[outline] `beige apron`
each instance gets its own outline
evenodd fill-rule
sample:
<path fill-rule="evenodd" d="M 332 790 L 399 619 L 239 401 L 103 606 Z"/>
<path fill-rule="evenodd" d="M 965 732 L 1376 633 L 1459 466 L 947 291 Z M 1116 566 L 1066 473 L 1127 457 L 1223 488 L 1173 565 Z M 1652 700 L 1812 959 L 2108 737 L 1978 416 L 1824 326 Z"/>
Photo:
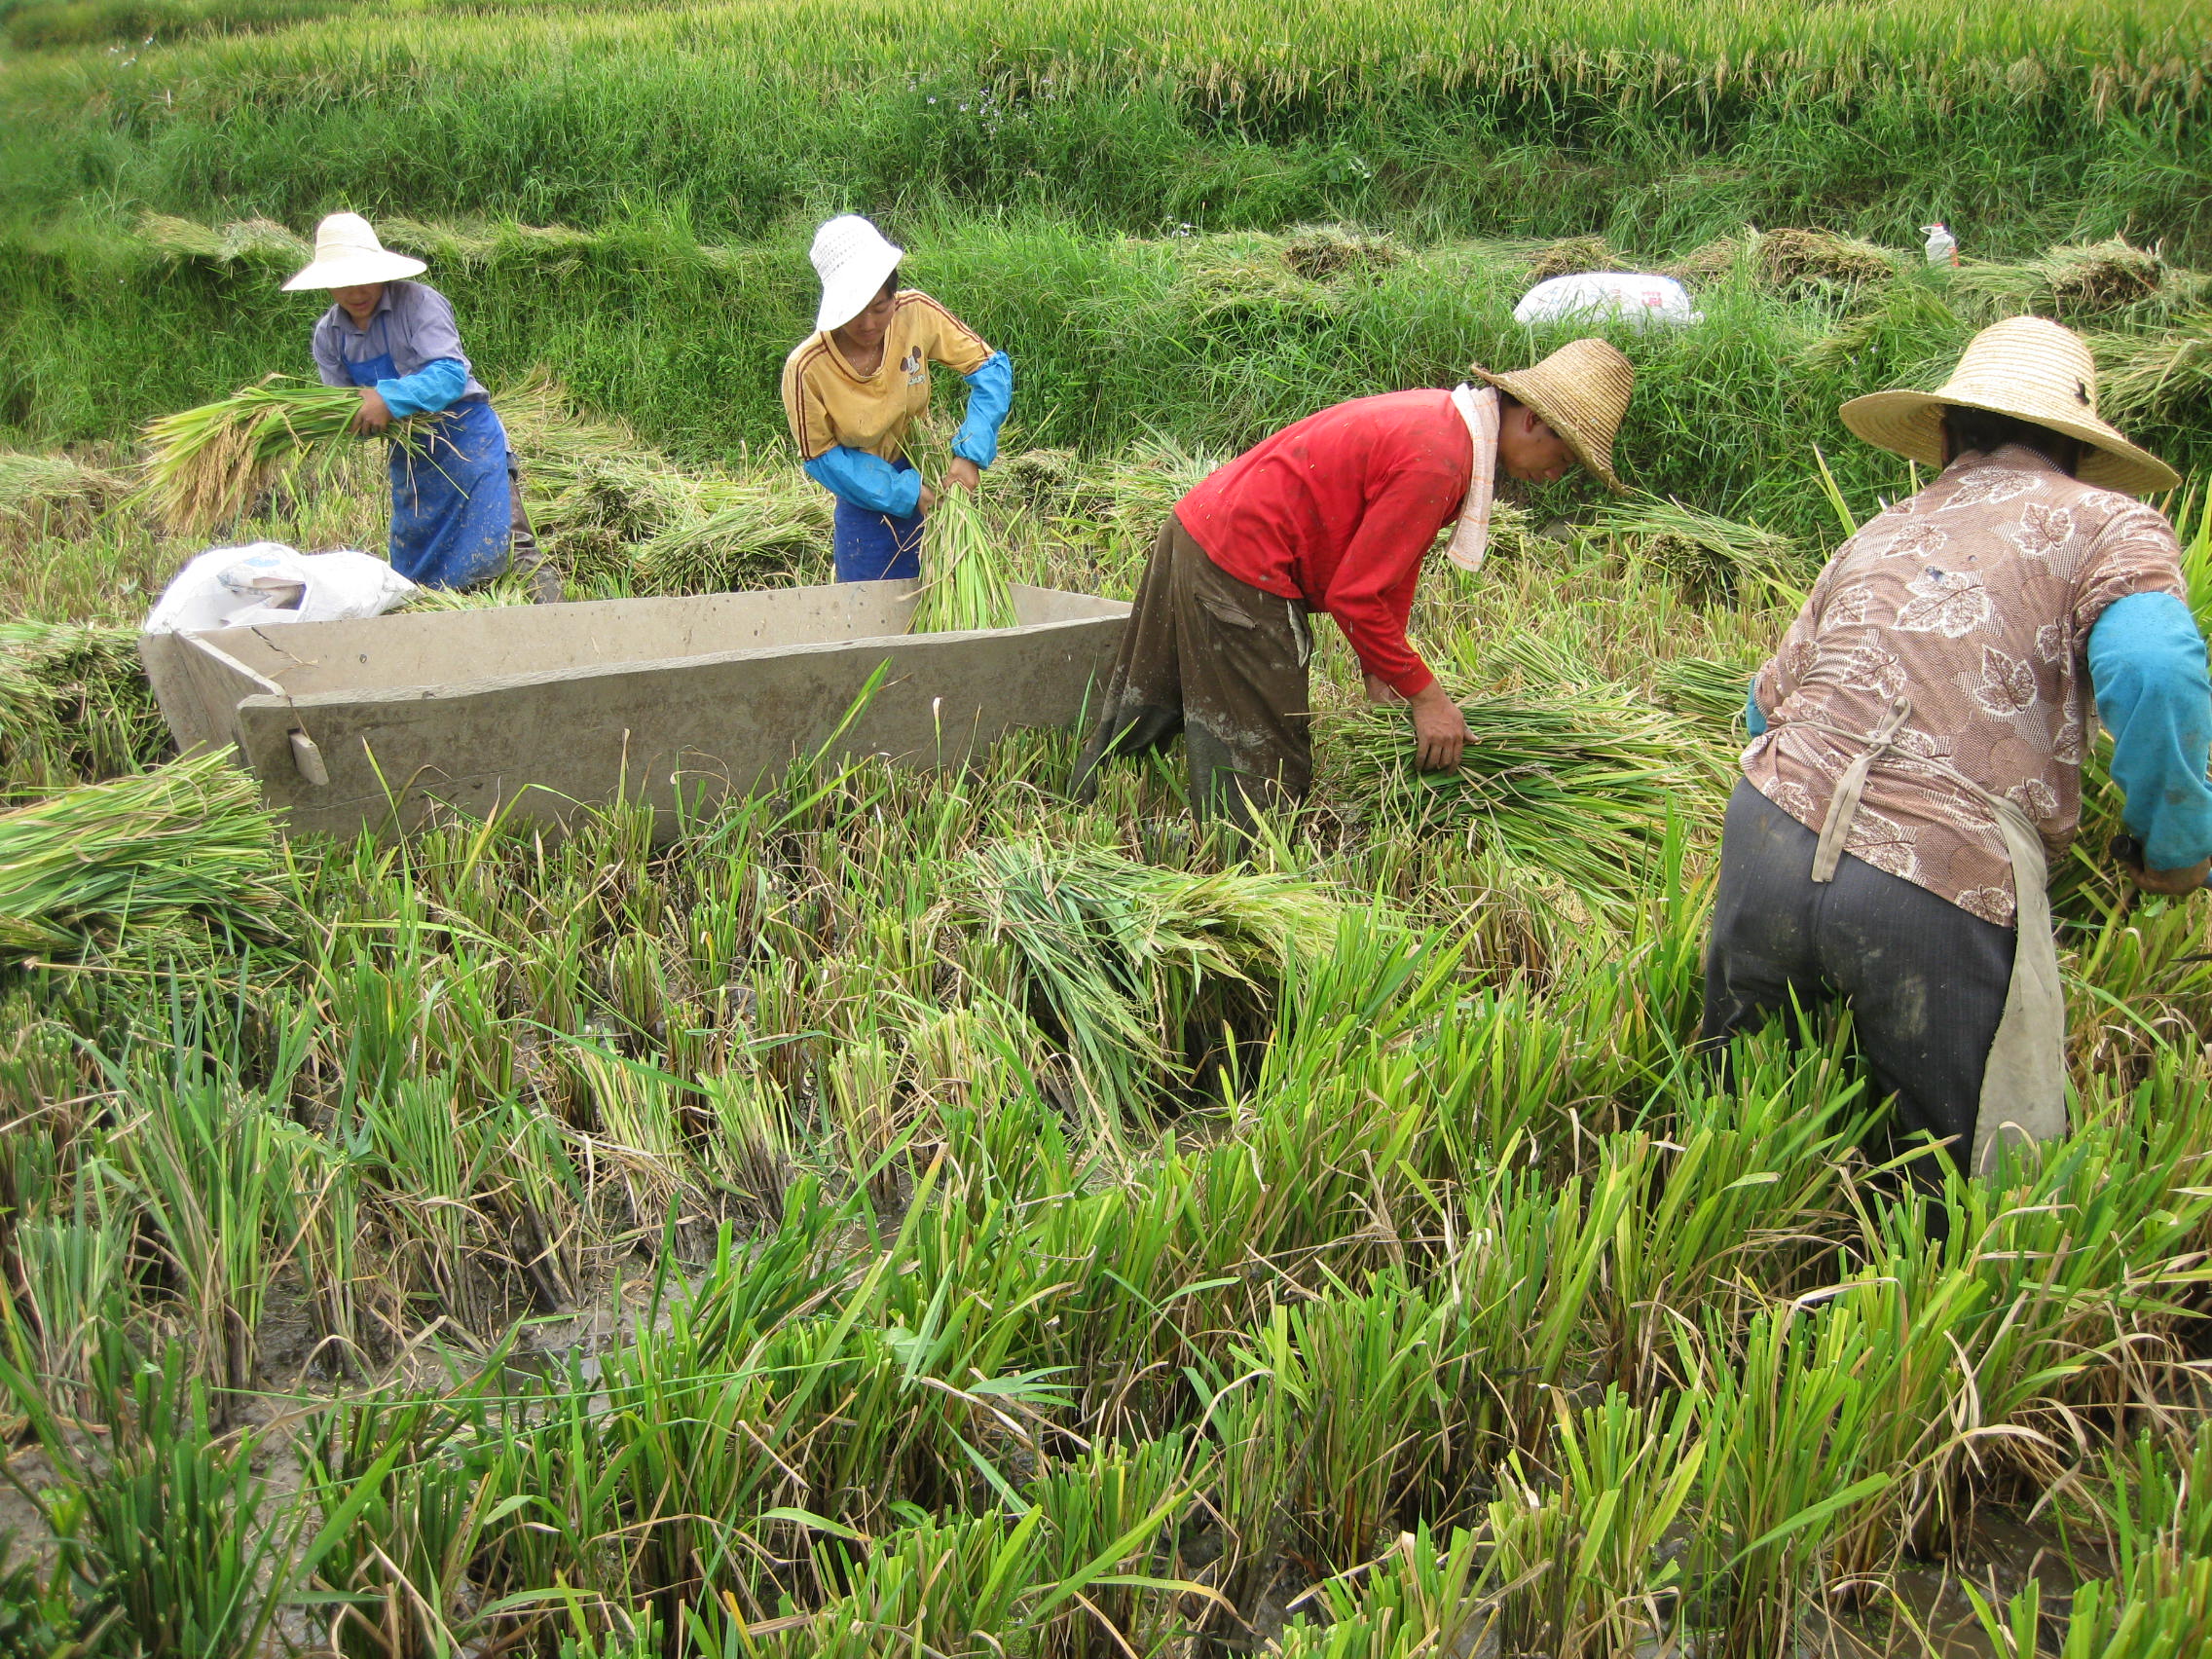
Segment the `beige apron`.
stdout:
<path fill-rule="evenodd" d="M 2013 801 L 1993 793 L 1946 763 L 1914 754 L 1913 765 L 1945 777 L 1992 809 L 2009 853 L 2017 904 L 2014 959 L 2004 1012 L 1989 1052 L 1979 1098 L 1974 1143 L 1963 1166 L 1974 1175 L 1991 1173 L 2004 1141 L 2048 1141 L 2066 1133 L 2064 1041 L 2066 1028 L 2058 962 L 2050 917 L 2046 851 L 2036 826 Z M 1840 778 L 1820 833 L 1812 873 L 1814 882 L 1832 882 L 1872 764 L 1896 749 L 1896 738 L 1910 714 L 1909 701 L 1899 698 L 1870 737 L 1811 718 L 1784 722 L 1818 730 L 1864 749 Z"/>

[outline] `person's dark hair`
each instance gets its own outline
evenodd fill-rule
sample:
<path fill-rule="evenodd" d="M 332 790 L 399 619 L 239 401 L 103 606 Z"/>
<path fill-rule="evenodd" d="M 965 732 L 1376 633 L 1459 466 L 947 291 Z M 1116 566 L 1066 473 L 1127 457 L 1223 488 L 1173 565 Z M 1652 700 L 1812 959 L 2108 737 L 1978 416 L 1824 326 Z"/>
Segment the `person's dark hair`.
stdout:
<path fill-rule="evenodd" d="M 901 280 L 899 270 L 895 267 L 878 291 L 879 298 L 887 294 L 896 295 L 900 288 Z"/>
<path fill-rule="evenodd" d="M 1948 464 L 1965 453 L 1993 454 L 2007 444 L 2018 444 L 2037 451 L 2069 475 L 2076 475 L 2085 446 L 2081 440 L 2017 417 L 1960 406 L 1945 406 L 1941 418 L 1944 461 Z"/>

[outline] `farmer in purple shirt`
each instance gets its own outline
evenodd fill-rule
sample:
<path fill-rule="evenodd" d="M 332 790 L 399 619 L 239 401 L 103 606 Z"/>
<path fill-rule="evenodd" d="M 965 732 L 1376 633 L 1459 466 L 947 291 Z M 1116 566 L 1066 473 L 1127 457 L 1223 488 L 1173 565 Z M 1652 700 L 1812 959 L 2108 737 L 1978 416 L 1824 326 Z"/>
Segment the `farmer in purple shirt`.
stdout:
<path fill-rule="evenodd" d="M 328 215 L 318 226 L 314 261 L 284 284 L 285 291 L 331 289 L 335 303 L 314 325 L 311 349 L 325 385 L 357 387 L 362 404 L 352 428 L 363 436 L 383 431 L 396 419 L 422 415 L 414 447 L 393 446 L 389 455 L 393 508 L 388 556 L 398 573 L 424 585 L 459 589 L 489 582 L 513 563 L 531 578 L 534 599 L 546 603 L 560 599 L 559 573 L 538 553 L 520 497 L 518 472 L 502 426 L 461 348 L 451 305 L 437 290 L 410 278 L 426 269 L 422 261 L 385 250 L 367 222 L 355 213 Z"/>

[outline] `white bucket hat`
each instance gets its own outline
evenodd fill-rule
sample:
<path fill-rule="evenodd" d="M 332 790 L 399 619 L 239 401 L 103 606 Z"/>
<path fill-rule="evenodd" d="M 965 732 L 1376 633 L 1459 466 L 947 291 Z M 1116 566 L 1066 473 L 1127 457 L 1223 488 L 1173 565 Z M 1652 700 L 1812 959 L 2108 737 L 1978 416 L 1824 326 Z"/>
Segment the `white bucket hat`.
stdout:
<path fill-rule="evenodd" d="M 2022 315 L 1991 325 L 1973 336 L 1945 385 L 1931 392 L 1896 388 L 1853 398 L 1839 410 L 1844 424 L 1862 439 L 1932 468 L 1942 466 L 1941 412 L 1945 406 L 1961 406 L 2012 417 L 2081 440 L 2086 446 L 2077 474 L 2083 482 L 2141 496 L 2172 489 L 2181 481 L 2175 470 L 2123 436 L 2097 415 L 2094 360 L 2086 343 L 2060 323 Z"/>
<path fill-rule="evenodd" d="M 816 326 L 819 331 L 830 331 L 851 320 L 867 308 L 903 257 L 903 250 L 889 242 L 866 217 L 844 214 L 821 225 L 813 240 L 809 255 L 823 286 Z"/>
<path fill-rule="evenodd" d="M 363 285 L 411 277 L 427 269 L 424 261 L 384 249 L 369 223 L 357 213 L 342 212 L 326 216 L 317 227 L 313 261 L 281 285 L 284 292 Z"/>

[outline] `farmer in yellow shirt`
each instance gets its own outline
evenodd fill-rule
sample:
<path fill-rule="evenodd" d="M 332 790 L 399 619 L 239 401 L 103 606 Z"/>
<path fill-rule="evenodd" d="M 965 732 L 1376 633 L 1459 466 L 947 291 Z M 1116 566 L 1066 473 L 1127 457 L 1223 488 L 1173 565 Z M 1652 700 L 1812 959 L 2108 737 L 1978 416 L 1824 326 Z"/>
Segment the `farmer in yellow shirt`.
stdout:
<path fill-rule="evenodd" d="M 955 437 L 944 482 L 973 490 L 996 456 L 998 432 L 1011 405 L 1013 374 L 1010 358 L 990 347 L 929 295 L 900 285 L 897 269 L 903 254 L 864 218 L 845 214 L 820 227 L 810 252 L 823 288 L 815 332 L 788 356 L 782 379 L 782 397 L 805 472 L 835 496 L 835 569 L 837 581 L 918 578 L 921 520 L 936 498 L 903 454 L 908 427 L 930 406 L 932 362 L 942 362 L 962 375 L 971 388 L 965 419 Z"/>

